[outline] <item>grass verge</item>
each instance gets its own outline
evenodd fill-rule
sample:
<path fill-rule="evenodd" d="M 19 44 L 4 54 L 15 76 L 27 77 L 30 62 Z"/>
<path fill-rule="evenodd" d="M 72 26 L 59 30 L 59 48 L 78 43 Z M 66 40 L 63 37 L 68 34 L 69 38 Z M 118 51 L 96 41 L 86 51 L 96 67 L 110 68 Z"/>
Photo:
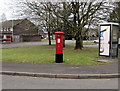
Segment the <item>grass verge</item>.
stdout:
<path fill-rule="evenodd" d="M 39 63 L 55 63 L 55 45 L 50 46 L 46 45 L 42 45 L 40 46 L 25 47 L 15 48 L 2 49 L 2 59 L 3 61 L 16 62 L 22 62 Z M 64 62 L 61 64 L 66 64 L 83 65 L 99 65 L 103 63 L 92 61 L 94 59 L 99 58 L 98 53 L 98 49 L 96 48 L 85 48 L 82 50 L 74 50 L 74 49 L 73 45 L 66 45 L 66 48 L 62 49 L 64 50 Z M 120 50 L 119 53 L 120 54 Z M 119 56 L 120 59 L 120 55 Z"/>

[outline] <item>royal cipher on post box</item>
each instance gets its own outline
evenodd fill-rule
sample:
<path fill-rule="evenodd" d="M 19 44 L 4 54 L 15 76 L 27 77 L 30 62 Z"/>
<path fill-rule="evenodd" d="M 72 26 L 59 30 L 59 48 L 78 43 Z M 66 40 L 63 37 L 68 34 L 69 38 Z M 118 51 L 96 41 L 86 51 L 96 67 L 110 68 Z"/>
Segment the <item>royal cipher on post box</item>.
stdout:
<path fill-rule="evenodd" d="M 56 58 L 55 59 L 56 63 L 62 63 L 63 61 L 63 38 L 64 32 L 55 32 L 56 38 Z"/>

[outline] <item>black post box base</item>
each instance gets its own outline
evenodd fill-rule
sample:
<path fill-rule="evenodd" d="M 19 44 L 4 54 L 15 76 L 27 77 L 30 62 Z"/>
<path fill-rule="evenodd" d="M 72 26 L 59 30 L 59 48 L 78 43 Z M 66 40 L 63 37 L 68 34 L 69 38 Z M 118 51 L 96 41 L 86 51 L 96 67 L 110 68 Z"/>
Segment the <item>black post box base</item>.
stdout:
<path fill-rule="evenodd" d="M 62 63 L 63 61 L 63 54 L 56 54 L 56 61 L 55 59 L 56 63 Z"/>

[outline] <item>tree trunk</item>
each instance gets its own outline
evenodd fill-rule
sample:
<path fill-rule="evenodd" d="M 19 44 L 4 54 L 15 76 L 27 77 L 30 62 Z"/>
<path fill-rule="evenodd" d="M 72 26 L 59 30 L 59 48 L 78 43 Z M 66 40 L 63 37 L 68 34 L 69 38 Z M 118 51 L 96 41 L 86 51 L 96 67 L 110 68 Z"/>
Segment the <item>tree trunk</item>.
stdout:
<path fill-rule="evenodd" d="M 48 33 L 49 45 L 51 45 L 51 40 L 50 35 L 50 31 L 48 31 Z"/>
<path fill-rule="evenodd" d="M 63 37 L 63 47 L 65 47 L 65 37 Z"/>
<path fill-rule="evenodd" d="M 76 42 L 75 49 L 79 49 L 82 50 L 83 46 L 83 41 L 81 36 L 77 36 L 76 38 Z"/>

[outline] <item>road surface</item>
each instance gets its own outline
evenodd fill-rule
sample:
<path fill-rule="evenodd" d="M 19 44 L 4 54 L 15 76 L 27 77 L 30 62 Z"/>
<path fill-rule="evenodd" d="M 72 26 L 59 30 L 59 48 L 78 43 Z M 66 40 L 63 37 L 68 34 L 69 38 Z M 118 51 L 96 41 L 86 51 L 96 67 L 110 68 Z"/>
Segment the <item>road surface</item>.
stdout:
<path fill-rule="evenodd" d="M 0 48 L 11 48 L 18 47 L 31 46 L 35 46 L 44 45 L 48 45 L 48 41 L 41 41 L 39 42 L 22 42 L 18 43 L 4 44 L 0 44 Z M 98 47 L 98 45 L 94 44 L 96 45 L 84 45 L 84 47 Z M 66 40 L 65 43 L 75 43 L 75 39 L 74 41 L 72 40 Z M 52 40 L 51 43 L 54 44 L 55 44 L 55 40 Z M 88 41 L 83 41 L 86 42 Z M 91 40 L 91 42 L 92 42 L 92 41 Z"/>
<path fill-rule="evenodd" d="M 11 76 L 3 75 L 2 78 L 2 88 L 5 89 L 118 89 L 118 80 L 117 78 L 111 79 L 61 79 L 45 78 L 31 77 L 15 76 Z"/>

